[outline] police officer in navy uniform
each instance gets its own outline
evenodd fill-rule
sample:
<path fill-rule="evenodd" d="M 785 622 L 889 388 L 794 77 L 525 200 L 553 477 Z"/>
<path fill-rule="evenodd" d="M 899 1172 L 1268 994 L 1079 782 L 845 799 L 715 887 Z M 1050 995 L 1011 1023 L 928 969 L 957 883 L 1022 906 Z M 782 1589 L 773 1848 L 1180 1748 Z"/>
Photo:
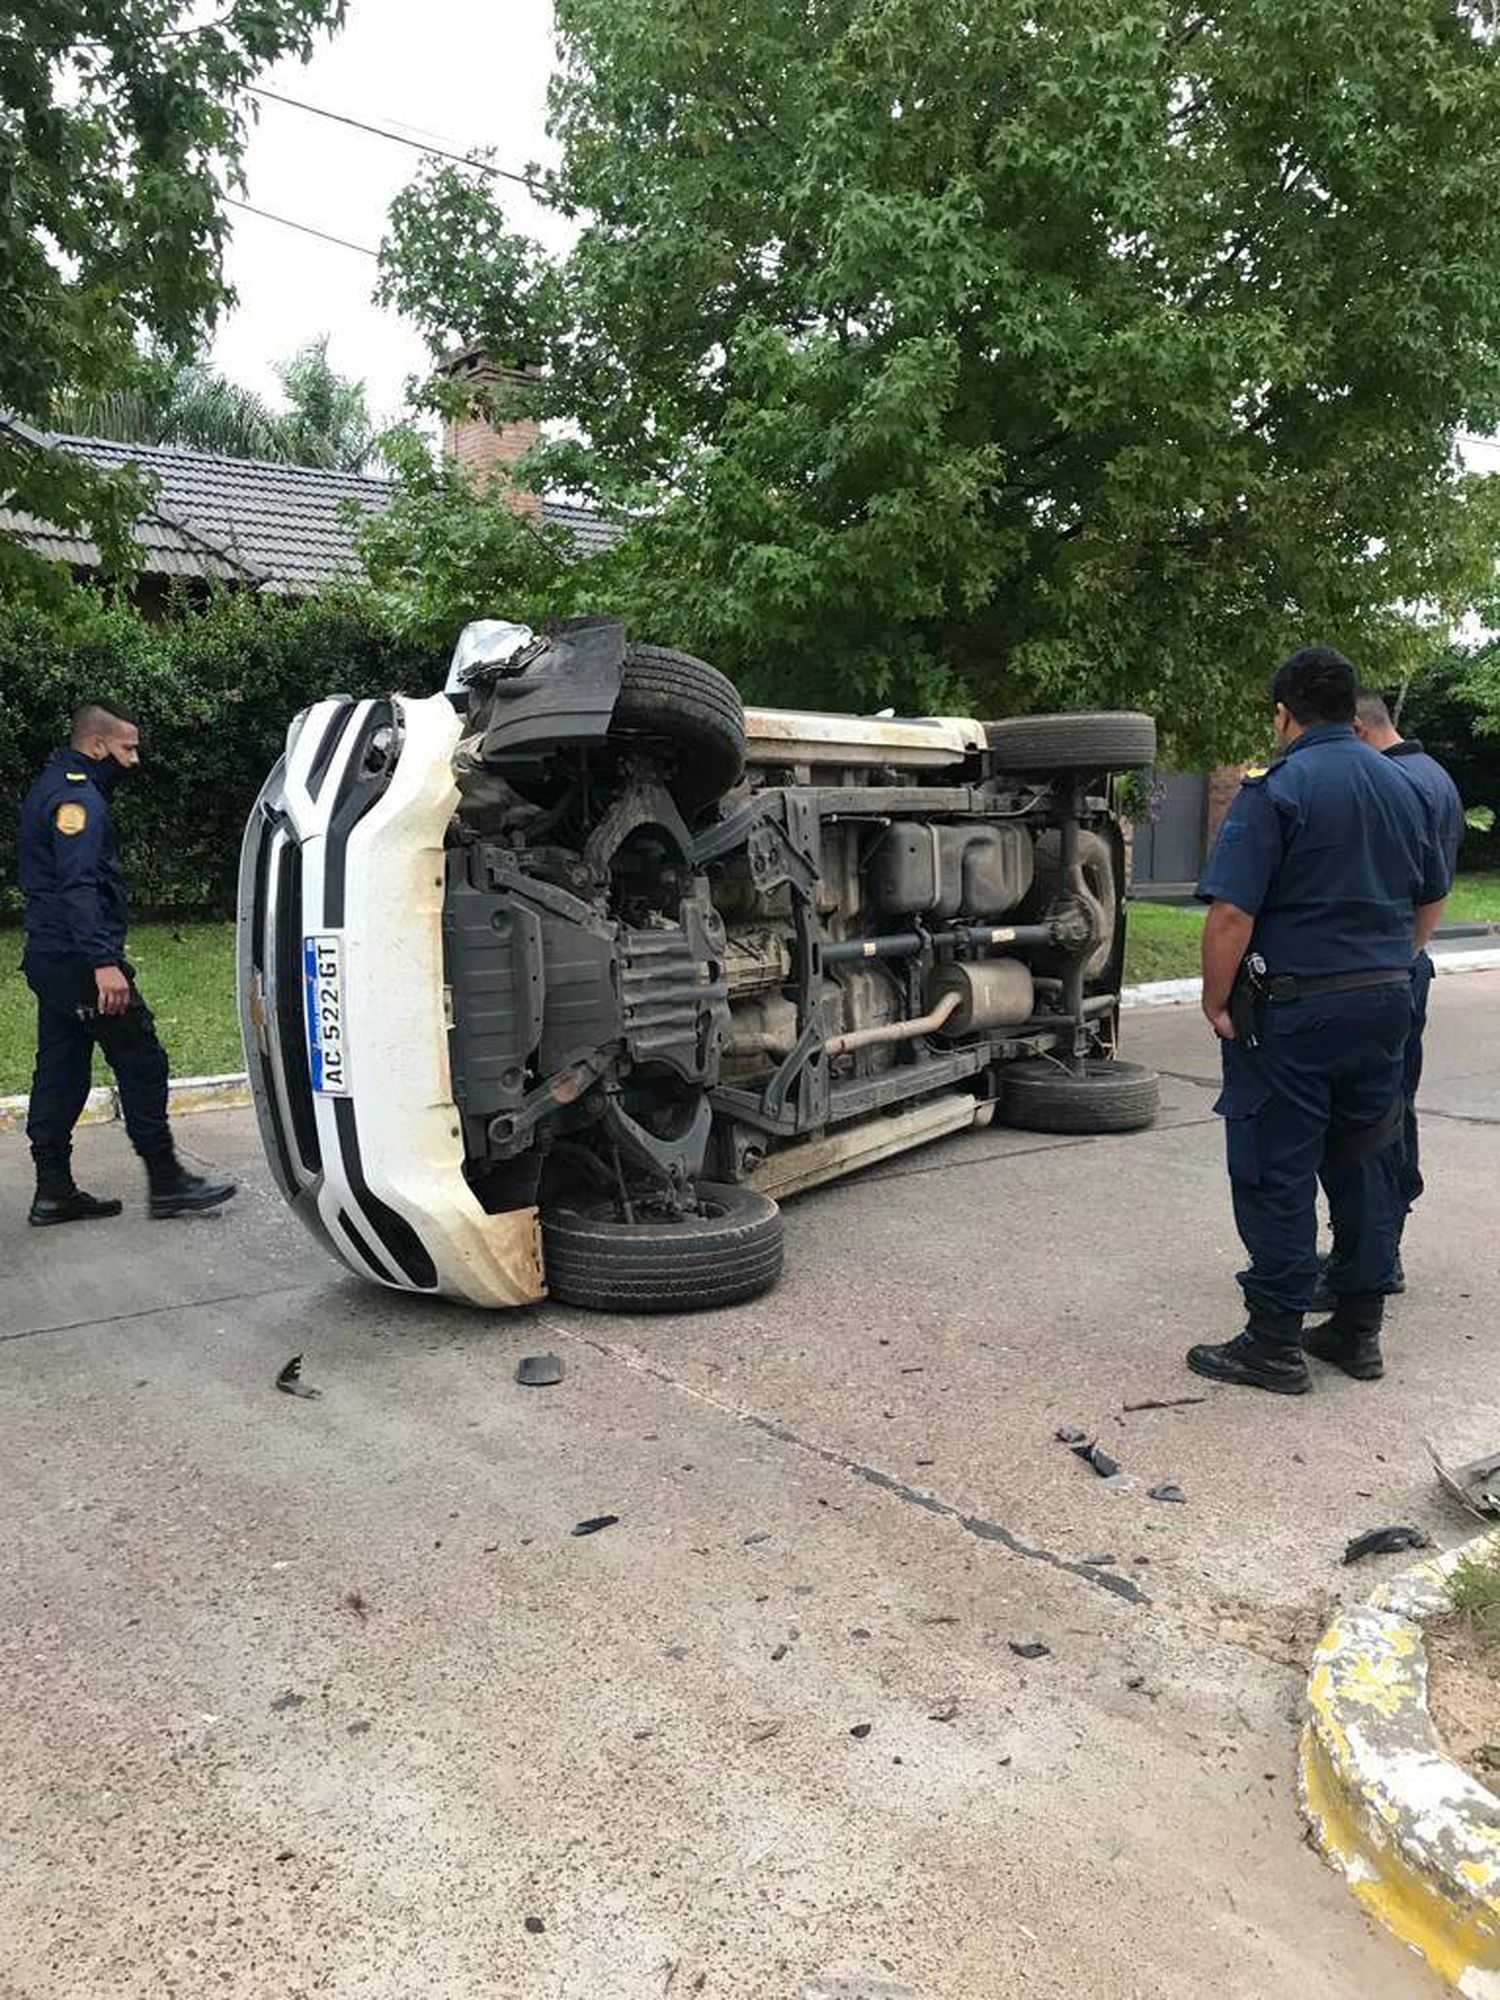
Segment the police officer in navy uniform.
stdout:
<path fill-rule="evenodd" d="M 1412 965 L 1440 916 L 1449 876 L 1426 803 L 1395 764 L 1358 739 L 1354 729 L 1355 674 L 1348 660 L 1329 647 L 1310 647 L 1288 657 L 1274 678 L 1275 732 L 1283 753 L 1267 772 L 1247 776 L 1228 814 L 1197 893 L 1211 904 L 1203 940 L 1203 1009 L 1221 1040 L 1224 1088 L 1215 1108 L 1224 1117 L 1235 1220 L 1251 1261 L 1240 1279 L 1247 1304 L 1247 1326 L 1233 1341 L 1191 1349 L 1188 1366 L 1210 1379 L 1300 1395 L 1312 1385 L 1302 1348 L 1364 1380 L 1382 1372 L 1379 1337 L 1400 1231 L 1404 1061 L 1412 1020 Z M 1339 1253 L 1329 1275 L 1337 1303 L 1331 1320 L 1302 1337 L 1317 1280 L 1316 1195 L 1320 1174 L 1328 1194 Z"/>
<path fill-rule="evenodd" d="M 109 808 L 114 786 L 139 760 L 139 729 L 133 715 L 97 701 L 78 709 L 69 744 L 56 751 L 26 796 L 20 818 L 19 877 L 26 898 L 23 970 L 38 1002 L 38 1046 L 27 1128 L 36 1170 L 36 1193 L 28 1219 L 41 1226 L 119 1215 L 119 1200 L 100 1200 L 76 1187 L 71 1170 L 72 1134 L 90 1090 L 93 1048 L 100 1048 L 115 1075 L 128 1136 L 148 1170 L 150 1215 L 163 1218 L 213 1208 L 233 1196 L 235 1184 L 189 1173 L 176 1158 L 168 1116 L 168 1061 L 125 954 L 128 908 Z"/>
<path fill-rule="evenodd" d="M 1361 740 L 1391 760 L 1418 790 L 1427 805 L 1442 854 L 1447 888 L 1451 890 L 1465 828 L 1462 798 L 1449 772 L 1413 737 L 1403 737 L 1396 728 L 1384 697 L 1377 690 L 1357 689 L 1354 729 Z M 1430 989 L 1435 970 L 1431 956 L 1424 949 L 1417 954 L 1412 967 L 1413 1016 L 1404 1058 L 1405 1118 L 1401 1160 L 1402 1231 L 1412 1206 L 1423 1192 L 1415 1101 L 1423 1067 L 1423 1045 Z M 1335 1303 L 1330 1277 L 1325 1270 L 1313 1302 L 1313 1311 L 1332 1311 Z M 1398 1250 L 1390 1287 L 1395 1293 L 1406 1290 L 1398 1236 Z M 1335 1261 L 1341 1247 L 1335 1243 Z"/>

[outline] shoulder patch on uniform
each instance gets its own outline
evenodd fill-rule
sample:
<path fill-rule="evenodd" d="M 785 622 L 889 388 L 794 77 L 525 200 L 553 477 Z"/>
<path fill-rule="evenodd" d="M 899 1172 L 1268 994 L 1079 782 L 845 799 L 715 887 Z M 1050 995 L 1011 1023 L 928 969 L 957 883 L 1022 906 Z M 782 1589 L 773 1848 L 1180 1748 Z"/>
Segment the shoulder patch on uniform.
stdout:
<path fill-rule="evenodd" d="M 1262 782 L 1269 773 L 1270 766 L 1249 766 L 1241 773 L 1241 785 L 1257 785 Z"/>
<path fill-rule="evenodd" d="M 87 809 L 80 801 L 65 801 L 58 806 L 54 818 L 57 831 L 66 836 L 75 836 L 82 833 L 88 822 Z"/>
<path fill-rule="evenodd" d="M 65 774 L 69 782 L 87 782 L 87 774 L 82 772 L 69 771 Z"/>

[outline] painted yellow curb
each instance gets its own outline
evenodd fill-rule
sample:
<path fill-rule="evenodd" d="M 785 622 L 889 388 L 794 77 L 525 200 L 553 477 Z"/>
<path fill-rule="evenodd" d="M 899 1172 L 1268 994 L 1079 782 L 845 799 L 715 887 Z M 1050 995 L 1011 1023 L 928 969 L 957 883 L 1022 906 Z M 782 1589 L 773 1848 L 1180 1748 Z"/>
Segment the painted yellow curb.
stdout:
<path fill-rule="evenodd" d="M 174 1116 L 199 1111 L 245 1108 L 252 1102 L 245 1074 L 179 1079 L 169 1085 L 169 1110 Z M 117 1094 L 111 1086 L 98 1086 L 91 1090 L 79 1123 L 84 1124 L 109 1123 L 121 1117 Z M 24 1131 L 29 1100 L 24 1095 L 0 1098 L 0 1134 Z"/>
<path fill-rule="evenodd" d="M 1465 1555 L 1500 1551 L 1500 1534 L 1487 1536 L 1389 1580 L 1368 1603 L 1339 1615 L 1317 1647 L 1308 1686 L 1308 1717 L 1301 1744 L 1301 1798 L 1317 1846 L 1343 1872 L 1365 1909 L 1430 1963 L 1467 2000 L 1500 2000 L 1500 1798 L 1446 1756 L 1434 1729 L 1426 1700 L 1427 1664 L 1421 1626 L 1449 1606 L 1447 1579 Z"/>

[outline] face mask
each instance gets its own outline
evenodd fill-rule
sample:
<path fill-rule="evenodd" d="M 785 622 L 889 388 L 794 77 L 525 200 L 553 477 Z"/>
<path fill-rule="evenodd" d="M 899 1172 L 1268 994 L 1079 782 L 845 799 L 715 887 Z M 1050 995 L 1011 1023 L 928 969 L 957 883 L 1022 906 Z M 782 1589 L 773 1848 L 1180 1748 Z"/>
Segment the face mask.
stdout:
<path fill-rule="evenodd" d="M 130 775 L 129 769 L 107 754 L 103 758 L 87 760 L 91 766 L 90 775 L 92 782 L 107 798 L 111 796 L 119 782 Z"/>

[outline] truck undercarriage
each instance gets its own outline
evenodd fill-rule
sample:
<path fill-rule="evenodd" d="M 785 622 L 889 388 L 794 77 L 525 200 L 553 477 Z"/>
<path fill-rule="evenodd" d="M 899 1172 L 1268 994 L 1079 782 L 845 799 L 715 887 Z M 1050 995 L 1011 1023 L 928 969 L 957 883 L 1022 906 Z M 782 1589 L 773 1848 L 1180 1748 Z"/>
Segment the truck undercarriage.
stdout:
<path fill-rule="evenodd" d="M 1141 715 L 899 721 L 743 710 L 730 682 L 689 656 L 628 644 L 619 623 L 600 618 L 474 654 L 452 691 L 459 736 L 450 761 L 457 798 L 442 840 L 440 1005 L 463 1181 L 486 1217 L 540 1212 L 542 1267 L 551 1291 L 578 1304 L 644 1310 L 731 1303 L 764 1289 L 780 1271 L 781 1235 L 775 1200 L 916 1144 L 990 1120 L 1054 1131 L 1133 1130 L 1156 1115 L 1156 1078 L 1116 1058 L 1124 925 L 1124 847 L 1110 774 L 1153 761 L 1154 725 Z M 399 701 L 391 709 L 392 761 L 402 755 Z M 351 1034 L 372 1002 L 349 996 Z"/>

